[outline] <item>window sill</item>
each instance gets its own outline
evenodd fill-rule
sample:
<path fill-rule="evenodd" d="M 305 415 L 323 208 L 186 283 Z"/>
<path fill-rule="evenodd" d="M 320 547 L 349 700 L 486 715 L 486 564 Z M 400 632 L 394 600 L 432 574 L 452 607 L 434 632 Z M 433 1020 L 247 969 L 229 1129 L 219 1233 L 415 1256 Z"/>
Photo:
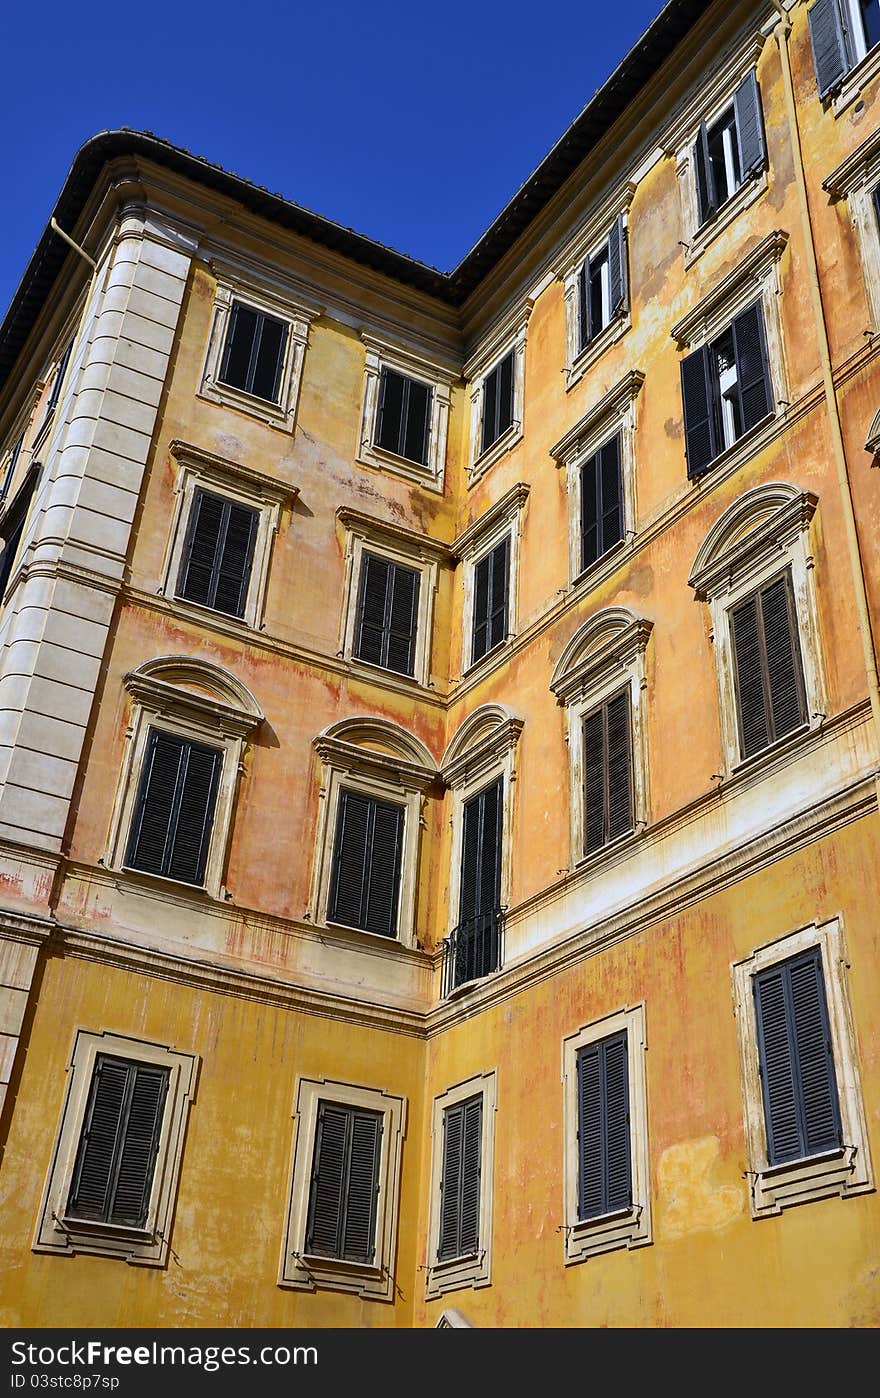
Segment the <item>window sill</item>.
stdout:
<path fill-rule="evenodd" d="M 424 464 L 399 455 L 370 443 L 362 443 L 356 459 L 361 464 L 374 469 L 385 470 L 418 483 L 426 488 L 441 493 L 443 486 L 442 471 L 432 464 Z"/>
<path fill-rule="evenodd" d="M 463 669 L 460 677 L 461 681 L 470 680 L 475 677 L 481 667 L 494 658 L 498 657 L 504 649 L 510 646 L 514 637 L 509 635 L 497 643 L 476 660 L 471 662 Z"/>
<path fill-rule="evenodd" d="M 212 620 L 218 617 L 236 626 L 251 630 L 255 629 L 247 618 L 204 603 L 199 603 L 174 592 L 169 600 L 170 600 L 182 607 L 193 610 L 196 615 L 202 615 Z M 160 588 L 156 595 L 165 596 L 164 592 Z"/>
<path fill-rule="evenodd" d="M 380 943 L 386 943 L 399 944 L 400 940 L 398 933 L 392 934 L 378 933 L 353 925 L 334 922 L 331 918 L 326 918 L 326 924 L 327 928 L 334 931 L 340 930 L 376 940 Z"/>
<path fill-rule="evenodd" d="M 631 1248 L 650 1244 L 648 1212 L 641 1204 L 634 1204 L 625 1208 L 586 1220 L 578 1220 L 565 1229 L 565 1264 L 570 1265 L 585 1261 L 591 1257 L 623 1247 Z"/>
<path fill-rule="evenodd" d="M 582 348 L 567 367 L 566 380 L 566 392 L 574 387 L 584 376 L 588 370 L 610 346 L 620 340 L 631 327 L 631 316 L 628 308 L 610 322 L 595 338 Z"/>
<path fill-rule="evenodd" d="M 772 762 L 776 757 L 799 745 L 801 740 L 819 726 L 820 720 L 815 722 L 804 722 L 749 757 L 737 760 L 731 768 L 729 776 L 730 781 L 741 778 L 745 779 L 753 772 Z"/>
<path fill-rule="evenodd" d="M 632 829 L 586 854 L 580 856 L 575 862 L 573 873 L 581 874 L 590 871 L 593 866 L 600 866 L 606 857 L 610 858 L 618 852 L 637 840 L 647 826 L 647 822 L 638 821 Z"/>
<path fill-rule="evenodd" d="M 831 99 L 830 104 L 835 117 L 839 117 L 861 94 L 865 87 L 880 75 L 880 45 L 876 45 L 850 71 L 845 77 L 839 90 Z"/>
<path fill-rule="evenodd" d="M 377 662 L 370 662 L 352 654 L 346 658 L 355 673 L 362 673 L 365 679 L 369 679 L 377 674 L 397 680 L 409 688 L 425 688 L 423 682 L 411 674 L 397 670 Z"/>
<path fill-rule="evenodd" d="M 223 384 L 216 380 L 206 380 L 197 394 L 200 399 L 236 409 L 262 421 L 272 427 L 289 433 L 293 433 L 293 411 L 287 412 L 277 403 L 263 399 L 229 385 Z"/>
<path fill-rule="evenodd" d="M 276 1284 L 282 1289 L 314 1291 L 319 1288 L 333 1289 L 354 1294 L 366 1299 L 385 1301 L 391 1300 L 391 1277 L 383 1267 L 372 1264 L 363 1264 L 321 1255 L 295 1252 L 290 1255 L 297 1265 L 297 1275 L 281 1276 Z"/>
<path fill-rule="evenodd" d="M 833 1196 L 844 1197 L 874 1189 L 870 1179 L 858 1178 L 855 1166 L 857 1148 L 849 1144 L 831 1151 L 774 1166 L 766 1166 L 751 1174 L 751 1212 L 754 1219 L 779 1215 L 784 1208 Z"/>
<path fill-rule="evenodd" d="M 571 581 L 570 586 L 572 590 L 588 590 L 606 576 L 608 572 L 613 571 L 634 546 L 635 538 L 635 531 L 626 531 L 624 537 L 612 545 L 601 555 L 586 567 L 581 569 Z M 627 550 L 627 533 L 632 536 Z"/>
<path fill-rule="evenodd" d="M 692 266 L 717 237 L 746 209 L 750 207 L 768 189 L 768 175 L 766 169 L 746 180 L 726 202 L 695 231 L 684 253 L 684 265 L 686 269 Z"/>
<path fill-rule="evenodd" d="M 522 424 L 516 421 L 478 457 L 473 461 L 469 468 L 467 485 L 470 490 L 492 465 L 515 446 L 523 438 L 523 431 Z"/>
<path fill-rule="evenodd" d="M 490 1285 L 488 1259 L 485 1250 L 478 1252 L 436 1262 L 427 1269 L 426 1298 L 431 1299 L 447 1292 L 465 1287 L 479 1288 Z"/>
<path fill-rule="evenodd" d="M 688 478 L 689 485 L 696 489 L 700 488 L 706 478 L 724 469 L 734 470 L 758 451 L 774 437 L 780 419 L 778 415 L 774 412 L 769 414 L 746 433 L 712 459 L 697 476 Z"/>

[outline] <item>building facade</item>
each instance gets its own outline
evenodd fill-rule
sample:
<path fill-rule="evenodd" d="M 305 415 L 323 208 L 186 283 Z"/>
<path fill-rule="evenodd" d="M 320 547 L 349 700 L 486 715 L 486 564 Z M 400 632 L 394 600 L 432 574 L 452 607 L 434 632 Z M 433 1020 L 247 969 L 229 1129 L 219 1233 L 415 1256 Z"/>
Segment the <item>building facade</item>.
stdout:
<path fill-rule="evenodd" d="M 3 1087 L 0 1315 L 8 1326 L 871 1326 L 878 1322 L 880 1100 L 878 560 L 876 462 L 880 436 L 880 27 L 876 0 L 754 5 L 672 1 L 461 265 L 447 276 L 345 230 L 150 135 L 105 132 L 82 147 L 4 323 L 0 367 L 0 576 L 0 1064 Z"/>

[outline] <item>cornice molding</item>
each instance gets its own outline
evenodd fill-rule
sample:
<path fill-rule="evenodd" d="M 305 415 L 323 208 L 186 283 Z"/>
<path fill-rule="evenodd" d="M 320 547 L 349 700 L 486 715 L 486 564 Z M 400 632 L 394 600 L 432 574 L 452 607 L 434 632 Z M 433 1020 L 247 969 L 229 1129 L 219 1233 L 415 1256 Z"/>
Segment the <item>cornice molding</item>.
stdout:
<path fill-rule="evenodd" d="M 867 182 L 876 174 L 880 158 L 880 127 L 869 135 L 822 183 L 822 188 L 828 193 L 832 200 L 848 197 L 853 191 Z"/>
<path fill-rule="evenodd" d="M 611 669 L 626 667 L 635 656 L 645 651 L 654 625 L 652 621 L 635 616 L 625 608 L 609 608 L 588 619 L 576 631 L 563 652 L 552 674 L 549 686 L 560 704 L 568 704 L 573 698 L 594 688 Z"/>
<path fill-rule="evenodd" d="M 346 506 L 341 506 L 336 509 L 336 517 L 347 531 L 369 540 L 386 540 L 424 559 L 435 559 L 441 563 L 454 564 L 453 546 L 442 541 L 395 523 L 372 516 Z"/>
<path fill-rule="evenodd" d="M 572 428 L 550 448 L 550 454 L 559 466 L 566 465 L 579 454 L 581 443 L 599 429 L 606 420 L 610 420 L 621 414 L 635 401 L 645 380 L 645 374 L 639 370 L 630 370 L 590 408 Z"/>
<path fill-rule="evenodd" d="M 685 349 L 700 337 L 707 322 L 724 307 L 724 303 L 745 283 L 754 281 L 760 288 L 776 266 L 789 241 L 789 234 L 782 230 L 775 230 L 764 238 L 694 306 L 671 329 L 670 334 L 680 348 Z"/>
<path fill-rule="evenodd" d="M 514 519 L 525 504 L 530 494 L 530 485 L 521 481 L 512 487 L 492 506 L 469 526 L 456 538 L 451 546 L 451 550 L 456 559 L 463 559 L 473 552 L 483 537 L 503 522 Z"/>
<path fill-rule="evenodd" d="M 697 600 L 706 600 L 733 576 L 778 550 L 785 542 L 808 529 L 818 505 L 818 497 L 810 491 L 800 491 L 785 482 L 773 482 L 755 488 L 733 503 L 711 528 L 695 560 L 688 582 L 695 592 Z"/>
<path fill-rule="evenodd" d="M 240 462 L 235 461 L 179 439 L 173 439 L 168 446 L 169 454 L 182 466 L 192 467 L 202 476 L 212 476 L 222 481 L 246 481 L 249 487 L 260 494 L 265 500 L 276 502 L 292 501 L 300 494 L 300 487 L 268 475 Z"/>

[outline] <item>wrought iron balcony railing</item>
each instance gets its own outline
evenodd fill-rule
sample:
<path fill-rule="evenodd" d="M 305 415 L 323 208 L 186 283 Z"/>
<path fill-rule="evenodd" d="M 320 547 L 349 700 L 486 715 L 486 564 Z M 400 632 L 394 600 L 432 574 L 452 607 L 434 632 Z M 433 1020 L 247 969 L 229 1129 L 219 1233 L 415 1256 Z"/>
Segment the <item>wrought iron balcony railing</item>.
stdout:
<path fill-rule="evenodd" d="M 460 923 L 443 942 L 444 950 L 442 972 L 442 996 L 447 996 L 459 986 L 495 971 L 500 967 L 502 958 L 503 908 L 496 908 Z"/>

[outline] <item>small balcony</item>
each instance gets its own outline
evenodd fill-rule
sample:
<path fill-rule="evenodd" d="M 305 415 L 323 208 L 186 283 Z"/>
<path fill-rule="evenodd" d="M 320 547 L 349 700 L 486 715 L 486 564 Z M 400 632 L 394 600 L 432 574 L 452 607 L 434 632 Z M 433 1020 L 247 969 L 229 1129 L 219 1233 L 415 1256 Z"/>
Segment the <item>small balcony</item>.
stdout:
<path fill-rule="evenodd" d="M 502 960 L 503 908 L 496 908 L 460 923 L 443 942 L 442 996 L 446 997 L 459 987 L 499 969 Z"/>

